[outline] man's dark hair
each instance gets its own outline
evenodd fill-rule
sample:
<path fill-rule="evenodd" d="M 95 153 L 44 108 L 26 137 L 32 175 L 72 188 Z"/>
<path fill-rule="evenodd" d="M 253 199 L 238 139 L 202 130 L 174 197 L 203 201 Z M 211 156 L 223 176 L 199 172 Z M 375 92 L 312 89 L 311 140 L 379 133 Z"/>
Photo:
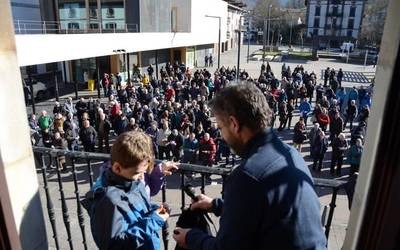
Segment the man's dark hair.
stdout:
<path fill-rule="evenodd" d="M 209 103 L 209 105 L 214 113 L 218 114 L 222 119 L 226 119 L 230 116 L 234 116 L 238 121 L 240 125 L 256 131 L 267 127 L 271 118 L 271 111 L 264 95 L 259 88 L 258 88 L 252 83 L 241 83 L 241 84 L 230 86 L 225 88 L 212 99 Z"/>

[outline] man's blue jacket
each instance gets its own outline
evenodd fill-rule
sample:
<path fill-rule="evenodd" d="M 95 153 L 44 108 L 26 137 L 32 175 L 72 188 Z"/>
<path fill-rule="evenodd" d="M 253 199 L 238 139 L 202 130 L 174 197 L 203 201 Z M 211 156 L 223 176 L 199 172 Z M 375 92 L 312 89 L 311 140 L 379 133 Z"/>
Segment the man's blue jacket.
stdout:
<path fill-rule="evenodd" d="M 190 230 L 185 238 L 190 250 L 240 250 L 283 249 L 326 249 L 326 239 L 323 232 L 320 217 L 320 204 L 314 189 L 312 178 L 304 160 L 297 150 L 281 141 L 271 130 L 265 130 L 252 138 L 248 143 L 242 164 L 233 171 L 227 180 L 224 192 L 224 200 L 218 199 L 213 200 L 213 210 L 216 215 L 220 215 L 220 228 L 215 238 L 195 229 Z"/>

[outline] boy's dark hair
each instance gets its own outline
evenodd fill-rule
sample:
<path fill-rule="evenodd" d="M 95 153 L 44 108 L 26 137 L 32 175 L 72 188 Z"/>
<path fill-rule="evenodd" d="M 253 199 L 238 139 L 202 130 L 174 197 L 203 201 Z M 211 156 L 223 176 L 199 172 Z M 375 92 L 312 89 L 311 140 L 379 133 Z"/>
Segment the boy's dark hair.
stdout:
<path fill-rule="evenodd" d="M 268 105 L 266 98 L 259 88 L 258 88 L 252 83 L 241 83 L 223 89 L 217 96 L 210 101 L 209 105 L 214 113 L 218 114 L 221 118 L 227 120 L 231 115 L 238 119 L 240 126 L 245 126 L 255 131 L 266 128 L 270 122 L 271 116 L 271 111 Z"/>
<path fill-rule="evenodd" d="M 126 132 L 121 134 L 114 143 L 111 150 L 111 163 L 113 164 L 118 161 L 122 168 L 130 168 L 138 166 L 142 161 L 147 160 L 149 164 L 150 169 L 153 165 L 153 156 L 154 158 L 153 150 L 153 146 L 151 138 L 143 132 Z"/>

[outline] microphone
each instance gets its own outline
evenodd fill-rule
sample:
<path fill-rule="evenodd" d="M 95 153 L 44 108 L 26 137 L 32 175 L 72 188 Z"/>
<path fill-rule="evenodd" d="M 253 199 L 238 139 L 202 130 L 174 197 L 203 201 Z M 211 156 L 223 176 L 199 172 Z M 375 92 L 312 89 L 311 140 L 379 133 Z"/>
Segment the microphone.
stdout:
<path fill-rule="evenodd" d="M 195 190 L 190 184 L 186 184 L 183 188 L 183 190 L 189 197 L 195 201 L 198 201 L 197 194 L 196 196 Z"/>

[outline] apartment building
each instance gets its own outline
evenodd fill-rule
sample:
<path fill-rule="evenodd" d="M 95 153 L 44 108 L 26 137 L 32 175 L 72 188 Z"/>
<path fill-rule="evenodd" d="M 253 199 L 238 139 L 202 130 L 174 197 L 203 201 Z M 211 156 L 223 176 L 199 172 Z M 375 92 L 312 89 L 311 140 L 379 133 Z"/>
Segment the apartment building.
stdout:
<path fill-rule="evenodd" d="M 319 41 L 319 45 L 323 47 L 339 47 L 342 42 L 349 41 L 355 41 L 358 37 L 360 30 L 363 17 L 365 2 L 364 0 L 354 0 L 350 1 L 346 0 L 306 0 L 307 10 L 307 38 L 317 38 Z"/>

